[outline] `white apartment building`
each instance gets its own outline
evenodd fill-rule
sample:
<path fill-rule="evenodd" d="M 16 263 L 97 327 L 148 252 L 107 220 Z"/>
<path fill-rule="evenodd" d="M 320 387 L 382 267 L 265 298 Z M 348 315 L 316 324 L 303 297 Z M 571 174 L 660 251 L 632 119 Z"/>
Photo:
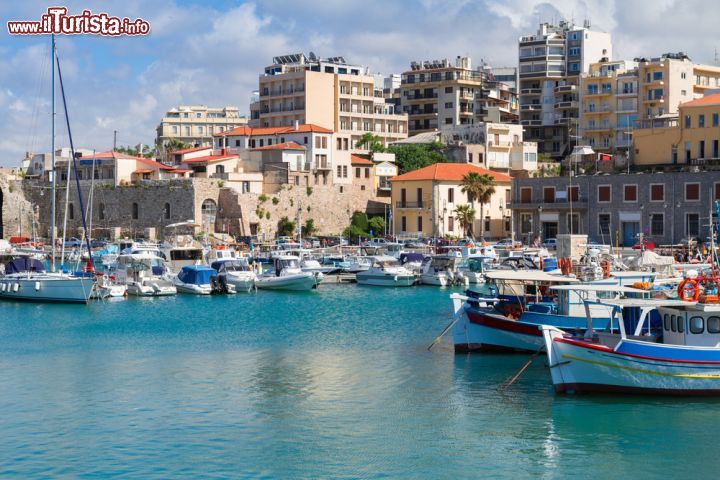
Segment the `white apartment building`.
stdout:
<path fill-rule="evenodd" d="M 571 151 L 570 135 L 577 135 L 579 118 L 578 88 L 580 75 L 589 71 L 590 64 L 612 58 L 611 34 L 591 30 L 588 21 L 581 28 L 565 21 L 556 26 L 545 23 L 541 24 L 536 34 L 528 36 L 524 36 L 519 39 L 519 88 L 520 120 L 522 125 L 526 126 L 526 140 L 537 141 L 539 150 L 559 159 Z"/>
<path fill-rule="evenodd" d="M 173 108 L 166 112 L 156 130 L 156 146 L 162 146 L 174 139 L 193 146 L 207 146 L 213 144 L 213 135 L 247 124 L 249 120 L 239 114 L 238 108 L 229 106 L 217 108 L 203 105 L 181 105 Z"/>

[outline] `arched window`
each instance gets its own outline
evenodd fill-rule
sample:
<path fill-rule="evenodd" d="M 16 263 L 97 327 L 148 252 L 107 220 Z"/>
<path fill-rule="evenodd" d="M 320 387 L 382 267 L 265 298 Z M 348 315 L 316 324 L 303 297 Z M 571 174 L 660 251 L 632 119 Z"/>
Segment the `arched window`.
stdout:
<path fill-rule="evenodd" d="M 74 220 L 74 205 L 71 203 L 69 203 L 68 206 L 68 218 L 72 220 L 73 218 Z"/>
<path fill-rule="evenodd" d="M 216 173 L 224 173 L 225 171 L 224 166 L 222 165 L 217 165 L 216 168 Z"/>
<path fill-rule="evenodd" d="M 169 203 L 165 203 L 164 208 L 164 215 L 165 219 L 170 219 L 171 215 L 171 208 Z"/>
<path fill-rule="evenodd" d="M 132 219 L 137 220 L 139 216 L 139 212 L 138 205 L 137 203 L 133 203 L 132 206 Z"/>
<path fill-rule="evenodd" d="M 215 201 L 211 199 L 206 199 L 202 204 L 201 210 L 204 223 L 205 222 L 210 223 L 214 223 L 217 211 L 217 205 Z"/>
<path fill-rule="evenodd" d="M 105 218 L 105 205 L 102 203 L 99 204 L 99 208 L 98 215 L 100 220 L 104 220 Z"/>

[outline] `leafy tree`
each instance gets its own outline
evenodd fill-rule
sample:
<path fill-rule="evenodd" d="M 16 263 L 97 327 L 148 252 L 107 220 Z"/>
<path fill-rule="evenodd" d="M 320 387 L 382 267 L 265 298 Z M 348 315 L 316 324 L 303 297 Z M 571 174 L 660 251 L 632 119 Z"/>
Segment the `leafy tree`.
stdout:
<path fill-rule="evenodd" d="M 363 237 L 367 236 L 367 232 L 363 231 L 362 229 L 355 225 L 351 225 L 343 231 L 343 236 L 349 239 L 355 239 L 359 237 Z"/>
<path fill-rule="evenodd" d="M 385 227 L 385 219 L 380 216 L 375 216 L 370 218 L 368 224 L 370 230 L 372 230 L 374 235 L 378 236 L 383 234 Z"/>
<path fill-rule="evenodd" d="M 441 153 L 442 144 L 435 142 L 433 144 L 425 145 L 417 145 L 413 144 L 392 146 L 388 147 L 388 151 L 395 154 L 397 166 L 400 174 L 404 173 L 438 163 L 443 163 L 449 161 Z"/>
<path fill-rule="evenodd" d="M 363 232 L 367 233 L 369 228 L 368 221 L 368 215 L 364 212 L 357 211 L 352 214 L 351 220 L 351 226 L 355 226 L 359 228 Z"/>
<path fill-rule="evenodd" d="M 295 222 L 289 220 L 287 216 L 283 216 L 278 222 L 277 229 L 277 236 L 291 236 L 294 234 L 296 225 Z"/>
<path fill-rule="evenodd" d="M 314 220 L 312 219 L 307 219 L 305 223 L 301 228 L 302 233 L 303 237 L 310 237 L 314 235 L 317 231 L 318 230 L 314 224 Z"/>
<path fill-rule="evenodd" d="M 384 152 L 385 148 L 382 143 L 379 137 L 370 132 L 365 132 L 356 143 L 355 147 L 359 149 L 365 148 L 372 153 L 379 152 Z"/>
<path fill-rule="evenodd" d="M 472 228 L 475 218 L 475 211 L 470 205 L 464 204 L 456 207 L 454 211 L 454 215 L 463 231 L 465 236 L 472 235 Z"/>

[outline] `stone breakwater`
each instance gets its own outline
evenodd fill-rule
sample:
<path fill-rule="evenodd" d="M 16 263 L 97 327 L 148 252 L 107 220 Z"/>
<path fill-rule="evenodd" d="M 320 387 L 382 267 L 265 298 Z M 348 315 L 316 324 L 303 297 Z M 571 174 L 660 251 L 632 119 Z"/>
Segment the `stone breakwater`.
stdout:
<path fill-rule="evenodd" d="M 278 220 L 285 216 L 292 220 L 297 219 L 299 209 L 302 220 L 312 219 L 320 235 L 339 234 L 348 225 L 352 213 L 357 210 L 383 215 L 385 203 L 389 203 L 389 197 L 377 198 L 371 193 L 352 186 L 344 186 L 342 193 L 338 185 L 314 185 L 310 187 L 285 185 L 277 193 L 260 195 L 240 192 L 213 179 L 184 179 L 166 181 L 142 181 L 135 185 L 119 186 L 105 182 L 97 182 L 93 190 L 92 213 L 92 226 L 95 237 L 142 236 L 161 238 L 167 233 L 165 228 L 168 224 L 191 220 L 200 225 L 199 230 L 228 232 L 234 235 L 249 235 L 253 233 L 272 239 L 276 231 Z M 21 223 L 23 234 L 30 236 L 34 217 L 38 235 L 49 236 L 51 211 L 51 192 L 49 183 L 33 180 L 23 180 L 3 172 L 0 177 L 3 236 L 7 237 L 18 234 Z M 69 236 L 78 236 L 81 231 L 82 221 L 80 204 L 76 189 L 71 182 L 68 198 L 67 219 Z M 56 223 L 59 227 L 63 224 L 66 191 L 63 184 L 57 191 Z M 90 181 L 82 181 L 83 200 L 87 212 L 90 189 Z"/>

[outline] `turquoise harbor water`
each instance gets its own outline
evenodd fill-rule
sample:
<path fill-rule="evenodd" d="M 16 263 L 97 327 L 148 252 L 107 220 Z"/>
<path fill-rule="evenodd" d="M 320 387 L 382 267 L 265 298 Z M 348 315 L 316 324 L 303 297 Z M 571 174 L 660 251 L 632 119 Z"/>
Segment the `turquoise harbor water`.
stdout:
<path fill-rule="evenodd" d="M 500 394 L 496 387 L 527 361 L 524 355 L 455 355 L 448 341 L 428 353 L 426 346 L 450 319 L 449 290 L 426 287 L 391 289 L 323 285 L 318 292 L 296 294 L 264 291 L 250 295 L 140 299 L 75 306 L 0 303 L 0 478 L 425 478 L 558 477 L 581 474 L 583 478 L 717 477 L 720 467 L 716 444 L 720 430 L 720 401 L 631 397 L 557 397 L 552 393 L 544 358 L 539 358 L 512 388 Z"/>

